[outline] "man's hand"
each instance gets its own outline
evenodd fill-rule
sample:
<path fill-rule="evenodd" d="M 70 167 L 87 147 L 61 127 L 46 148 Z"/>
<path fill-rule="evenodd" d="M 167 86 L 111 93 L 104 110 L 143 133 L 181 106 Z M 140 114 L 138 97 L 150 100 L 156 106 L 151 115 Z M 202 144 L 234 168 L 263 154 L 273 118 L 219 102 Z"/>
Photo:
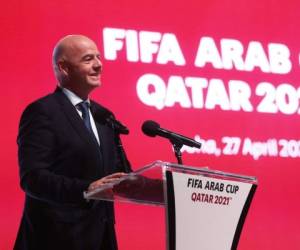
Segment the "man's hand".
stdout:
<path fill-rule="evenodd" d="M 98 180 L 91 183 L 88 188 L 88 191 L 91 191 L 100 187 L 106 184 L 108 184 L 114 182 L 122 177 L 127 175 L 127 174 L 122 172 L 118 172 L 104 177 Z"/>

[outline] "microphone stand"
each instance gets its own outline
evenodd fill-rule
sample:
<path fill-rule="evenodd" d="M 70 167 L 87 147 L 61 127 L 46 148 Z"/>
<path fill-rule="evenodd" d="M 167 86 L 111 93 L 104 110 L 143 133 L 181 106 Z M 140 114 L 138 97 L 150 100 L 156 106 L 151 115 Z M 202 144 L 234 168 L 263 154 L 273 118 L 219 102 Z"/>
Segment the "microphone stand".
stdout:
<path fill-rule="evenodd" d="M 111 122 L 112 127 L 114 130 L 115 134 L 114 139 L 117 146 L 118 155 L 119 155 L 121 161 L 122 167 L 123 165 L 124 171 L 125 173 L 129 173 L 132 172 L 131 165 L 128 159 L 124 149 L 123 146 L 120 136 L 120 134 L 115 128 L 114 124 L 112 123 Z"/>
<path fill-rule="evenodd" d="M 181 149 L 183 147 L 183 143 L 179 140 L 174 139 L 170 139 L 171 144 L 172 144 L 176 159 L 177 159 L 177 163 L 181 165 L 183 164 L 182 160 L 182 156 Z"/>

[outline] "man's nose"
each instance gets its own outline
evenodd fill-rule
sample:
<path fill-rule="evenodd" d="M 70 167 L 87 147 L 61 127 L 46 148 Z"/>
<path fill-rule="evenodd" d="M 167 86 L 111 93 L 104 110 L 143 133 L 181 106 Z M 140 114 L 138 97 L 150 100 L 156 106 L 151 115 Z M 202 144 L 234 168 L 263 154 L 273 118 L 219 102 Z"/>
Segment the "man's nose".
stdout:
<path fill-rule="evenodd" d="M 99 58 L 95 58 L 94 63 L 93 65 L 94 69 L 99 69 L 101 72 L 102 68 L 102 63 L 100 59 Z"/>

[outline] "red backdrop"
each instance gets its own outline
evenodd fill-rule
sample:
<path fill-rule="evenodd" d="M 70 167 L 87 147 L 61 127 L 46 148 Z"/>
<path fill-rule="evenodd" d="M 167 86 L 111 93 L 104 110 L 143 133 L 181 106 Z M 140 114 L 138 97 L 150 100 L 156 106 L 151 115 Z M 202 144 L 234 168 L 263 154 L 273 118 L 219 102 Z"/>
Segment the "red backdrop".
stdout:
<path fill-rule="evenodd" d="M 300 2 L 296 1 L 274 1 L 270 0 L 256 1 L 241 0 L 223 1 L 138 1 L 134 0 L 120 1 L 80 1 L 76 0 L 28 1 L 12 0 L 1 5 L 1 89 L 1 123 L 0 186 L 2 202 L 0 209 L 1 222 L 0 231 L 1 238 L 0 243 L 1 249 L 12 249 L 22 211 L 24 194 L 19 186 L 16 139 L 19 118 L 25 106 L 34 100 L 54 90 L 56 82 L 52 72 L 51 59 L 52 50 L 57 40 L 68 34 L 85 34 L 96 41 L 102 54 L 104 69 L 102 86 L 93 93 L 93 98 L 114 111 L 118 119 L 130 128 L 130 135 L 122 139 L 134 169 L 138 168 L 155 160 L 175 161 L 170 145 L 165 139 L 144 137 L 140 129 L 142 122 L 148 119 L 156 120 L 164 127 L 191 137 L 199 137 L 205 141 L 202 151 L 191 154 L 184 150 L 183 159 L 185 164 L 257 176 L 259 181 L 259 186 L 244 227 L 239 246 L 241 250 L 264 249 L 298 249 L 300 244 L 298 224 L 300 203 L 297 195 L 300 151 L 300 109 L 299 60 L 300 38 L 298 34 Z M 161 208 L 122 204 L 117 204 L 117 226 L 120 249 L 165 249 L 165 227 L 164 212 Z M 112 32 L 104 38 L 104 28 Z M 147 78 L 147 74 L 153 74 L 152 79 Z"/>

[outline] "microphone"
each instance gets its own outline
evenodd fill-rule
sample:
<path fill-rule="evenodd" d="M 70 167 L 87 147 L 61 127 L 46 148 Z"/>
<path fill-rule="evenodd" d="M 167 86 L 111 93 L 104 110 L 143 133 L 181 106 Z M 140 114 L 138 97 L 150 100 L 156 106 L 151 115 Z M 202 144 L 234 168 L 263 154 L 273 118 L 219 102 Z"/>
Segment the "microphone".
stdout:
<path fill-rule="evenodd" d="M 192 147 L 200 148 L 202 144 L 192 139 L 176 133 L 165 129 L 161 128 L 159 124 L 154 121 L 148 120 L 143 123 L 142 128 L 143 133 L 147 135 L 147 136 L 154 137 L 157 135 L 168 139 L 174 144 L 179 143 L 182 145 L 186 145 Z"/>
<path fill-rule="evenodd" d="M 117 133 L 121 134 L 125 134 L 125 135 L 129 134 L 129 129 L 119 121 L 114 118 L 113 114 L 109 111 L 105 109 L 99 109 L 95 111 L 95 117 L 98 121 L 102 123 L 105 122 L 109 124 Z"/>

